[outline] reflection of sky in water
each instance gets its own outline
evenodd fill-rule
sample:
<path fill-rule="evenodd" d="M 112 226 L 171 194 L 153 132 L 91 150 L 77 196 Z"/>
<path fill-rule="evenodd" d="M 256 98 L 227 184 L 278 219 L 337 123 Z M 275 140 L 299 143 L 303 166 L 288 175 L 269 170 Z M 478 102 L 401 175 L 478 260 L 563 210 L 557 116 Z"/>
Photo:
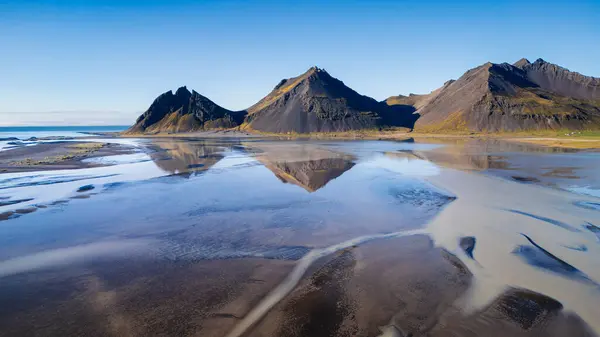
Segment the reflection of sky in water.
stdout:
<path fill-rule="evenodd" d="M 288 254 L 283 247 L 290 247 L 295 252 L 301 252 L 303 246 L 322 246 L 363 234 L 393 232 L 399 229 L 423 225 L 447 199 L 439 194 L 431 193 L 432 187 L 409 176 L 435 173 L 435 165 L 427 162 L 385 158 L 379 155 L 363 160 L 312 194 L 292 184 L 283 184 L 271 171 L 243 152 L 227 150 L 221 153 L 226 156 L 206 171 L 188 175 L 171 175 L 160 169 L 151 161 L 139 161 L 143 155 L 104 159 L 135 162 L 92 169 L 12 174 L 10 178 L 20 178 L 29 183 L 62 177 L 78 177 L 86 179 L 43 186 L 30 186 L 3 190 L 4 195 L 22 198 L 34 198 L 33 205 L 80 194 L 75 192 L 81 185 L 92 184 L 96 186 L 90 199 L 72 200 L 67 204 L 57 205 L 4 222 L 0 232 L 0 258 L 17 257 L 22 254 L 103 240 L 142 237 L 150 237 L 163 243 L 162 254 L 169 257 L 186 256 L 191 257 L 226 256 L 245 251 L 263 256 L 274 250 L 280 255 Z M 429 198 L 439 198 L 440 203 L 414 203 L 425 195 Z M 104 189 L 104 185 L 121 181 L 135 182 Z M 13 210 L 23 205 L 12 205 Z"/>
<path fill-rule="evenodd" d="M 23 139 L 33 137 L 41 138 L 42 137 L 80 137 L 87 134 L 84 132 L 114 132 L 126 130 L 127 126 L 76 126 L 62 127 L 0 127 L 0 138 L 17 137 L 15 138 Z"/>
<path fill-rule="evenodd" d="M 164 171 L 160 170 L 152 161 L 141 162 L 102 167 L 73 170 L 62 170 L 35 172 L 8 173 L 0 175 L 0 197 L 8 197 L 12 199 L 33 199 L 32 201 L 8 206 L 0 207 L 1 212 L 22 208 L 29 205 L 45 204 L 75 195 L 75 191 L 81 186 L 89 184 L 100 185 L 123 181 L 132 181 L 148 179 L 164 175 Z"/>
<path fill-rule="evenodd" d="M 360 157 L 363 156 L 372 156 L 374 152 L 390 152 L 407 150 L 418 151 L 427 151 L 443 147 L 445 145 L 437 144 L 431 144 L 388 141 L 348 141 L 344 142 L 321 142 L 331 149 L 349 153 Z"/>
<path fill-rule="evenodd" d="M 153 160 L 145 153 L 134 153 L 132 154 L 117 155 L 104 157 L 99 157 L 84 159 L 83 162 L 99 164 L 107 165 L 111 165 L 128 164 Z"/>
<path fill-rule="evenodd" d="M 600 189 L 596 188 L 592 188 L 589 186 L 573 186 L 566 188 L 566 189 L 572 192 L 580 194 L 587 195 L 600 198 Z"/>
<path fill-rule="evenodd" d="M 47 131 L 36 131 L 0 132 L 0 139 L 17 138 L 17 140 L 0 140 L 0 151 L 26 146 L 32 146 L 41 143 L 50 143 L 60 141 L 79 141 L 104 142 L 136 146 L 141 140 L 122 138 L 96 138 L 91 134 L 81 132 L 69 131 L 53 131 L 49 130 Z M 115 129 L 104 129 L 100 127 L 92 129 L 96 132 L 114 132 Z M 32 138 L 38 138 L 38 140 L 28 140 Z M 60 140 L 52 139 L 53 138 L 60 138 Z"/>
<path fill-rule="evenodd" d="M 511 153 L 495 153 L 499 156 L 503 156 L 502 160 L 507 161 L 509 165 L 506 170 L 494 169 L 489 169 L 490 173 L 511 179 L 526 178 L 534 177 L 542 184 L 556 187 L 576 193 L 600 197 L 600 170 L 596 169 L 600 166 L 600 153 L 591 152 L 575 153 L 519 153 L 513 152 Z"/>
<path fill-rule="evenodd" d="M 439 174 L 440 170 L 435 164 L 425 160 L 411 160 L 404 158 L 391 158 L 381 155 L 375 155 L 373 158 L 365 162 L 365 165 L 369 167 L 384 169 L 396 173 L 408 176 L 427 176 Z"/>

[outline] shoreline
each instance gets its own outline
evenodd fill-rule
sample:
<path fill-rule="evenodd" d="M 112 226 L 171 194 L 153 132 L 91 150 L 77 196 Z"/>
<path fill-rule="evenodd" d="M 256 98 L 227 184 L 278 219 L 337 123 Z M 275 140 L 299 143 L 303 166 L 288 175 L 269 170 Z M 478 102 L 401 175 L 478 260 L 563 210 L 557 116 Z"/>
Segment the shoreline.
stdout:
<path fill-rule="evenodd" d="M 586 150 L 600 149 L 600 133 L 589 135 L 560 136 L 549 133 L 533 133 L 529 134 L 519 133 L 423 133 L 416 131 L 395 130 L 385 131 L 373 131 L 369 130 L 332 133 L 315 133 L 301 134 L 297 133 L 281 134 L 267 133 L 256 131 L 233 130 L 217 130 L 174 133 L 140 134 L 114 134 L 115 137 L 124 138 L 245 138 L 265 138 L 282 140 L 287 139 L 291 140 L 298 139 L 333 140 L 404 140 L 412 138 L 451 139 L 495 139 L 513 142 L 526 143 L 539 146 Z"/>
<path fill-rule="evenodd" d="M 368 140 L 397 141 L 418 139 L 443 142 L 448 141 L 475 140 L 479 139 L 488 140 L 498 140 L 515 143 L 528 144 L 539 147 L 569 149 L 581 151 L 595 151 L 600 150 L 600 138 L 585 136 L 564 137 L 514 134 L 483 134 L 479 133 L 461 134 L 443 134 L 400 131 L 380 131 L 376 132 L 367 130 L 352 132 L 332 133 L 294 134 L 275 134 L 243 131 L 237 130 L 211 130 L 179 133 L 139 134 L 126 134 L 115 132 L 99 133 L 104 137 L 108 138 L 181 139 L 234 139 L 307 140 Z M 7 173 L 87 168 L 107 165 L 85 162 L 85 159 L 132 153 L 136 152 L 134 147 L 117 143 L 88 141 L 86 137 L 78 138 L 19 147 L 0 151 L 0 173 Z"/>

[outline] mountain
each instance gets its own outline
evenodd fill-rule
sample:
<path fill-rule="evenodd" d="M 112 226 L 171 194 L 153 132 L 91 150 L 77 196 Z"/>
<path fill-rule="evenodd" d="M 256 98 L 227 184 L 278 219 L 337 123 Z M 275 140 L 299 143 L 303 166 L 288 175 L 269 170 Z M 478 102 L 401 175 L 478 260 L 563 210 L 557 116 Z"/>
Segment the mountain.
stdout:
<path fill-rule="evenodd" d="M 389 106 L 374 99 L 360 94 L 348 87 L 341 81 L 331 76 L 325 70 L 313 67 L 298 77 L 281 80 L 271 93 L 249 108 L 246 122 L 251 129 L 265 132 L 284 133 L 338 132 L 363 129 L 379 129 L 385 127 L 405 127 L 412 128 L 416 116 L 412 115 L 414 108 L 408 105 L 401 105 Z"/>
<path fill-rule="evenodd" d="M 190 92 L 186 87 L 179 88 L 175 93 L 168 91 L 158 97 L 127 132 L 134 133 L 183 132 L 208 129 L 240 127 L 263 132 L 286 133 L 340 132 L 367 129 L 379 130 L 391 127 L 403 127 L 424 132 L 493 132 L 554 129 L 600 129 L 600 79 L 583 75 L 540 59 L 532 63 L 524 58 L 513 64 L 505 63 L 498 64 L 488 63 L 469 70 L 456 81 L 448 81 L 441 87 L 426 95 L 392 96 L 381 103 L 369 97 L 361 95 L 322 69 L 313 67 L 300 76 L 282 80 L 268 95 L 246 110 L 240 111 L 227 110 L 194 91 Z"/>
<path fill-rule="evenodd" d="M 514 66 L 523 70 L 528 78 L 542 89 L 556 93 L 561 95 L 584 100 L 596 100 L 600 99 L 600 78 L 585 76 L 576 72 L 572 72 L 567 69 L 551 63 L 547 62 L 540 58 L 531 64 L 527 59 L 522 59 L 516 62 Z"/>
<path fill-rule="evenodd" d="M 428 94 L 414 94 L 412 93 L 408 96 L 400 95 L 396 96 L 392 96 L 386 99 L 385 103 L 391 106 L 402 105 L 406 105 L 413 106 L 417 111 L 426 105 L 448 86 L 454 82 L 454 80 L 449 80 L 441 87 L 435 90 Z"/>
<path fill-rule="evenodd" d="M 500 64 L 487 63 L 468 71 L 456 81 L 448 82 L 442 87 L 430 94 L 412 98 L 389 98 L 388 104 L 400 103 L 413 105 L 420 116 L 415 125 L 415 130 L 427 132 L 452 131 L 478 131 L 487 132 L 556 129 L 600 129 L 600 79 L 582 75 L 539 59 L 532 63 L 524 58 L 513 64 L 504 63 Z"/>
<path fill-rule="evenodd" d="M 231 111 L 221 107 L 195 91 L 190 92 L 185 86 L 178 88 L 174 95 L 172 91 L 166 92 L 157 97 L 147 110 L 136 120 L 136 123 L 126 132 L 131 133 L 186 132 L 211 128 L 230 128 L 240 125 L 243 121 L 246 111 Z"/>

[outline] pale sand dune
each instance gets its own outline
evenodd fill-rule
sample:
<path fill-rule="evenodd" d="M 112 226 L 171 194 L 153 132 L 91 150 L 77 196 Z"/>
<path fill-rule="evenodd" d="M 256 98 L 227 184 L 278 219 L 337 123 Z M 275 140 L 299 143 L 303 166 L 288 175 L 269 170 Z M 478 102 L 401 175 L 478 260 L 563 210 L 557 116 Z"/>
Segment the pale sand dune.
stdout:
<path fill-rule="evenodd" d="M 600 333 L 600 286 L 600 260 L 596 259 L 600 251 L 600 246 L 596 243 L 592 234 L 582 227 L 587 222 L 596 223 L 600 215 L 597 211 L 581 209 L 573 204 L 577 201 L 594 199 L 552 189 L 516 183 L 492 177 L 452 170 L 444 170 L 439 176 L 427 177 L 427 180 L 457 196 L 457 200 L 445 208 L 427 227 L 436 244 L 456 254 L 474 275 L 473 285 L 459 304 L 467 313 L 479 310 L 490 303 L 509 287 L 523 288 L 552 297 L 563 304 L 565 310 L 578 314 L 596 333 Z M 570 277 L 529 265 L 514 252 L 518 246 L 533 246 L 521 233 L 526 234 L 546 250 L 581 272 Z M 474 261 L 459 247 L 460 237 L 475 237 Z M 564 228 L 536 218 L 508 210 L 515 210 L 557 221 L 570 227 Z M 581 252 L 564 247 L 571 244 L 584 244 L 589 251 Z"/>

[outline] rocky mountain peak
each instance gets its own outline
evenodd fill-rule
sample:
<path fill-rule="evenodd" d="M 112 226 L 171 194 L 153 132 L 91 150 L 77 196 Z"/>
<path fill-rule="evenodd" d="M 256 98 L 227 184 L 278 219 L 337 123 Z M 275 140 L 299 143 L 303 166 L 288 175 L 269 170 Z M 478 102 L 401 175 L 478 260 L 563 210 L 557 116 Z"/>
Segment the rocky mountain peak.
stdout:
<path fill-rule="evenodd" d="M 528 59 L 524 58 L 522 58 L 513 64 L 515 67 L 522 68 L 526 66 L 531 65 L 531 63 Z"/>
<path fill-rule="evenodd" d="M 525 71 L 528 78 L 537 84 L 544 90 L 552 92 L 560 95 L 579 99 L 594 100 L 600 99 L 600 78 L 586 76 L 555 64 L 545 61 L 539 57 L 534 63 L 525 65 L 519 68 Z"/>
<path fill-rule="evenodd" d="M 227 128 L 237 126 L 241 124 L 246 113 L 245 111 L 232 111 L 225 109 L 193 90 L 190 92 L 185 85 L 177 89 L 173 95 L 173 91 L 168 91 L 157 97 L 147 110 L 136 120 L 136 122 L 127 132 L 131 133 L 144 132 L 184 132 L 206 128 Z"/>
<path fill-rule="evenodd" d="M 374 129 L 386 126 L 402 126 L 411 128 L 414 122 L 412 113 L 415 109 L 409 106 L 398 106 L 390 107 L 386 104 L 378 102 L 372 98 L 361 95 L 347 86 L 343 82 L 327 73 L 324 69 L 314 66 L 301 75 L 280 82 L 273 91 L 248 109 L 248 126 L 256 130 L 270 132 L 291 132 L 300 133 L 323 132 L 338 132 L 361 129 Z"/>
<path fill-rule="evenodd" d="M 305 77 L 311 79 L 318 79 L 329 78 L 331 77 L 327 72 L 325 69 L 319 68 L 315 66 L 313 66 L 305 73 Z"/>
<path fill-rule="evenodd" d="M 177 89 L 175 93 L 175 96 L 183 98 L 189 98 L 191 95 L 190 91 L 188 90 L 186 86 L 182 86 Z"/>

